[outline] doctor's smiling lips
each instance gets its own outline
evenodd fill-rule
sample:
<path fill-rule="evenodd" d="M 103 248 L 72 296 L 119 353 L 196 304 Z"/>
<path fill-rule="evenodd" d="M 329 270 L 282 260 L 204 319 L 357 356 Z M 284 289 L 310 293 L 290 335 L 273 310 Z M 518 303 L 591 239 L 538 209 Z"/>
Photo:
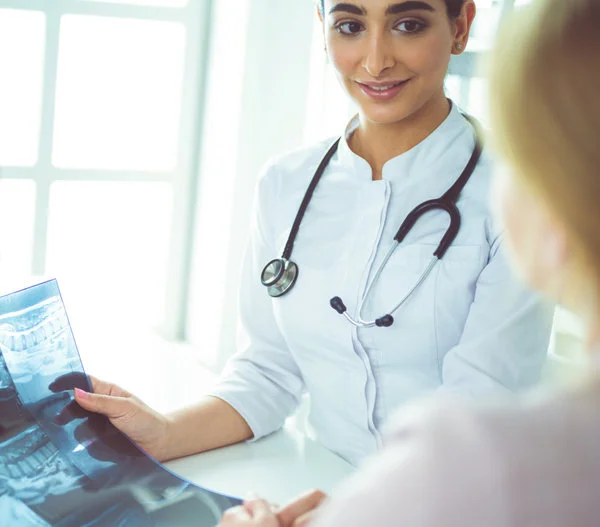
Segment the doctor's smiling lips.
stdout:
<path fill-rule="evenodd" d="M 357 82 L 362 92 L 367 96 L 378 101 L 385 101 L 390 100 L 397 96 L 403 89 L 410 80 L 396 82 L 391 81 L 381 82 Z"/>

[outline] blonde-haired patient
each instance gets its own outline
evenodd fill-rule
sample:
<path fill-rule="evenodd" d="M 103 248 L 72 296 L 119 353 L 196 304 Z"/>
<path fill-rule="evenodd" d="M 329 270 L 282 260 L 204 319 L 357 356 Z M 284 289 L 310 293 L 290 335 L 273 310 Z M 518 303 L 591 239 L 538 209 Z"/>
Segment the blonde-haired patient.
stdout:
<path fill-rule="evenodd" d="M 600 525 L 600 380 L 596 371 L 600 356 L 600 79 L 600 0 L 535 0 L 503 27 L 493 56 L 490 80 L 494 140 L 507 165 L 497 176 L 494 197 L 505 227 L 514 265 L 524 279 L 551 298 L 562 302 L 579 314 L 586 324 L 590 376 L 582 385 L 551 395 L 540 393 L 502 405 L 467 405 L 463 402 L 431 401 L 402 414 L 388 437 L 387 448 L 334 495 L 322 508 L 311 527 L 447 526 L 454 527 L 590 527 Z M 277 516 L 263 500 L 249 500 L 244 507 L 225 514 L 221 527 L 277 527 L 294 524 Z M 311 494 L 292 505 L 304 514 L 319 497 Z"/>

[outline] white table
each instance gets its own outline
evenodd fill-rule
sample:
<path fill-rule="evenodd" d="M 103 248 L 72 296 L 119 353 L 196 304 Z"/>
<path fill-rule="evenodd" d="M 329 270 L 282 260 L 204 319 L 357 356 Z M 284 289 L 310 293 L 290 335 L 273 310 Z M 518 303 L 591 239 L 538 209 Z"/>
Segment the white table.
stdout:
<path fill-rule="evenodd" d="M 290 426 L 286 426 L 280 431 L 256 442 L 240 444 L 201 454 L 168 462 L 166 466 L 173 471 L 199 485 L 215 491 L 242 498 L 253 492 L 273 503 L 282 504 L 308 490 L 318 488 L 328 493 L 342 480 L 351 474 L 354 468 L 345 461 L 315 442 L 307 438 Z"/>

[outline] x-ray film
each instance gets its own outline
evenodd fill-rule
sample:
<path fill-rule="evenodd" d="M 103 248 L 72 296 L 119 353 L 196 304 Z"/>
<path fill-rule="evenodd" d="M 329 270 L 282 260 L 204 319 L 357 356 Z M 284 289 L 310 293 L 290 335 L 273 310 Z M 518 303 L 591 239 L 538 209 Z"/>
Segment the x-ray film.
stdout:
<path fill-rule="evenodd" d="M 224 510 L 239 503 L 238 499 L 212 492 L 175 475 L 146 455 L 104 417 L 86 412 L 73 399 L 74 387 L 92 391 L 90 382 L 84 371 L 56 281 L 52 280 L 0 298 L 0 527 L 152 527 L 192 527 L 215 526 Z"/>

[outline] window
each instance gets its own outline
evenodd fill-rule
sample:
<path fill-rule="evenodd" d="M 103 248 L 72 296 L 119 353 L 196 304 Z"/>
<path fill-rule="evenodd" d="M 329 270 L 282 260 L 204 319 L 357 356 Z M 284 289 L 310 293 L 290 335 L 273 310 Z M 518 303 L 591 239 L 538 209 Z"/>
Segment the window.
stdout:
<path fill-rule="evenodd" d="M 56 276 L 69 306 L 110 314 L 126 325 L 161 326 L 172 337 L 180 336 L 185 302 L 188 234 L 198 150 L 203 79 L 210 9 L 210 0 L 56 0 L 41 2 L 34 0 L 0 0 L 0 283 L 9 284 L 16 275 Z"/>
<path fill-rule="evenodd" d="M 33 252 L 34 211 L 35 207 L 35 183 L 30 180 L 0 179 L 0 277 L 24 276 L 30 266 Z"/>
<path fill-rule="evenodd" d="M 37 162 L 40 124 L 44 50 L 46 23 L 45 15 L 40 12 L 11 9 L 0 9 L 0 165 L 32 166 Z"/>
<path fill-rule="evenodd" d="M 63 15 L 61 22 L 58 56 L 52 160 L 53 165 L 60 168 L 141 171 L 170 173 L 177 166 L 186 32 L 183 23 L 80 15 Z"/>
<path fill-rule="evenodd" d="M 186 6 L 188 4 L 188 0 L 85 0 L 88 1 L 103 2 L 107 3 L 122 4 L 142 5 L 149 6 L 161 6 L 179 8 Z"/>

